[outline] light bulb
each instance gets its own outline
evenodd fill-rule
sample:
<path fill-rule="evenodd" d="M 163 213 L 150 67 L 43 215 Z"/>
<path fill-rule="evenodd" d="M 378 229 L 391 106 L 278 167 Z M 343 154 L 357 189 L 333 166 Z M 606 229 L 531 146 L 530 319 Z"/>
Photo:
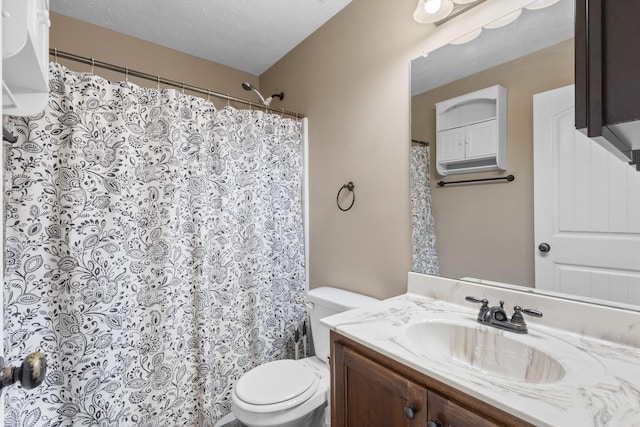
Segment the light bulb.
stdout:
<path fill-rule="evenodd" d="M 424 5 L 424 10 L 429 14 L 433 14 L 437 12 L 441 8 L 442 4 L 442 0 L 425 0 Z"/>
<path fill-rule="evenodd" d="M 419 0 L 413 16 L 415 21 L 419 23 L 434 23 L 446 17 L 450 14 L 454 7 L 452 0 Z M 427 12 L 432 10 L 434 12 Z"/>

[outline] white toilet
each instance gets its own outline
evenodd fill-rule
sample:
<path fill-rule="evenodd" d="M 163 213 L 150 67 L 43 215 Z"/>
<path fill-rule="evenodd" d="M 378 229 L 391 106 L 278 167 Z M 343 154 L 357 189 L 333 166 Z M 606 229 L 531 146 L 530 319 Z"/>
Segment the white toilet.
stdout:
<path fill-rule="evenodd" d="M 295 360 L 279 360 L 259 366 L 244 374 L 235 385 L 232 395 L 232 412 L 238 420 L 248 427 L 265 427 L 269 426 L 288 427 L 322 427 L 329 424 L 328 398 L 330 393 L 329 346 L 329 329 L 319 323 L 322 318 L 364 305 L 379 301 L 374 298 L 331 287 L 321 287 L 308 291 L 308 301 L 310 310 L 311 330 L 316 356 Z"/>

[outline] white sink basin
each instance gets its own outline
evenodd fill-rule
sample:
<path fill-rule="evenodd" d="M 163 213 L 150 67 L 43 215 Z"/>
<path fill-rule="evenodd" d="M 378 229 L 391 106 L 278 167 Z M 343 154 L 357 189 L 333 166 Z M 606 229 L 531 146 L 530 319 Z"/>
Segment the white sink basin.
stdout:
<path fill-rule="evenodd" d="M 468 321 L 431 320 L 408 325 L 404 330 L 406 347 L 414 352 L 426 355 L 445 364 L 455 364 L 457 368 L 468 368 L 480 373 L 516 382 L 522 382 L 534 384 L 552 383 L 562 380 L 567 374 L 567 369 L 578 367 L 561 363 L 563 357 L 568 364 L 579 360 L 581 365 L 587 364 L 593 373 L 603 368 L 593 359 L 585 360 L 585 355 L 577 349 L 562 341 L 544 343 L 546 348 L 559 350 L 558 357 L 551 356 L 548 352 L 540 349 L 540 344 L 545 341 L 538 336 L 521 335 Z M 591 367 L 591 360 L 595 366 Z"/>

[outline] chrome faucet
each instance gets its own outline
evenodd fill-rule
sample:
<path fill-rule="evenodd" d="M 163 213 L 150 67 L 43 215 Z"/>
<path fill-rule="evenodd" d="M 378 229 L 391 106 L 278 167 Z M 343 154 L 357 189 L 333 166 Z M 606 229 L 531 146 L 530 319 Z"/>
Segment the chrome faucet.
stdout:
<path fill-rule="evenodd" d="M 499 301 L 500 306 L 489 307 L 489 303 L 487 299 L 481 299 L 471 296 L 464 298 L 468 301 L 481 304 L 477 319 L 479 323 L 484 324 L 512 332 L 523 334 L 529 332 L 522 313 L 535 317 L 542 317 L 541 311 L 530 309 L 523 309 L 519 306 L 515 306 L 513 315 L 509 319 L 504 309 L 504 301 Z"/>

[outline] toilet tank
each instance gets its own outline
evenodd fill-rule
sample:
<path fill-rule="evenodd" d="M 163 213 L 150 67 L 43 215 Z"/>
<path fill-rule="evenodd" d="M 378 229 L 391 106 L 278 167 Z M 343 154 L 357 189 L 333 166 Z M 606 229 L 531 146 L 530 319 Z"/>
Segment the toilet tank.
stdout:
<path fill-rule="evenodd" d="M 320 287 L 310 290 L 308 293 L 307 299 L 309 306 L 312 339 L 316 355 L 324 361 L 328 361 L 330 350 L 330 345 L 329 328 L 320 323 L 320 319 L 358 307 L 374 303 L 379 301 L 378 299 L 360 294 L 332 287 Z"/>

